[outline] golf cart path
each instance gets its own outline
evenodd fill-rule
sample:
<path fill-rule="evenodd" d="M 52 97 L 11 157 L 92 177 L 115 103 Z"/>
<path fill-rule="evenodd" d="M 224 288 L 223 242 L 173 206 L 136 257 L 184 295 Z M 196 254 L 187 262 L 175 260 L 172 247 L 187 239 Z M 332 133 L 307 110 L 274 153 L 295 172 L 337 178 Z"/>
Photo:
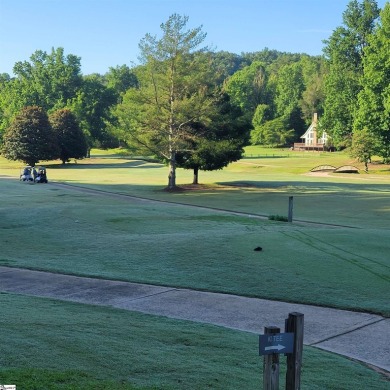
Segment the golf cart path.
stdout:
<path fill-rule="evenodd" d="M 333 352 L 368 364 L 390 373 L 390 319 L 378 315 L 307 305 L 289 303 L 217 293 L 212 293 L 186 289 L 90 278 L 0 266 L 0 292 L 15 293 L 25 295 L 48 298 L 85 304 L 100 305 L 172 318 L 210 324 L 263 335 L 265 326 L 277 326 L 284 330 L 284 322 L 290 312 L 299 312 L 304 314 L 304 344 Z"/>

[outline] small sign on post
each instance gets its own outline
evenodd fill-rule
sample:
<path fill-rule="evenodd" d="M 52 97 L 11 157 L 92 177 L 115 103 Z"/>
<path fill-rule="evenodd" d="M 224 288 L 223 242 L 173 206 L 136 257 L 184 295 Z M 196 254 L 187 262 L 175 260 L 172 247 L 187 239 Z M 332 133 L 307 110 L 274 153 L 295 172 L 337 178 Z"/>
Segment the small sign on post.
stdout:
<path fill-rule="evenodd" d="M 280 333 L 280 328 L 274 326 L 264 327 L 264 334 L 259 336 L 259 355 L 264 356 L 263 371 L 263 390 L 279 390 L 279 354 L 285 354 L 287 358 L 286 385 L 286 390 L 299 390 L 300 386 L 302 359 L 304 322 L 304 315 L 300 313 L 295 312 L 289 313 L 289 317 L 285 321 L 285 333 Z"/>
<path fill-rule="evenodd" d="M 294 333 L 278 333 L 274 334 L 265 334 L 259 336 L 259 355 L 266 355 L 274 353 L 278 353 L 278 354 L 282 353 L 284 354 L 293 352 L 294 344 Z"/>

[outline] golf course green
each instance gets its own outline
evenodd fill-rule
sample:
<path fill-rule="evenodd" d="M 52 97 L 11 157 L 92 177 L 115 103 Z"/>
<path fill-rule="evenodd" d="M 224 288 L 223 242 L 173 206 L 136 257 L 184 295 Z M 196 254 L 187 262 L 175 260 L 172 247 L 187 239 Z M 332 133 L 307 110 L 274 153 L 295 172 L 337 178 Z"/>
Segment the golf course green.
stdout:
<path fill-rule="evenodd" d="M 177 180 L 180 191 L 165 192 L 168 170 L 163 164 L 112 151 L 93 150 L 91 158 L 65 164 L 55 161 L 46 162 L 49 184 L 32 184 L 19 181 L 21 164 L 0 159 L 0 229 L 2 242 L 0 265 L 109 279 L 179 287 L 367 312 L 389 317 L 390 257 L 390 167 L 373 161 L 368 174 L 344 153 L 295 152 L 287 150 L 247 148 L 245 158 L 220 171 L 200 172 L 199 185 L 192 185 L 192 172 L 178 169 Z M 256 352 L 256 335 L 183 321 L 178 321 L 107 308 L 68 303 L 4 293 L 0 295 L 2 308 L 0 342 L 5 353 L 0 356 L 0 383 L 15 383 L 24 389 L 37 389 L 40 382 L 48 389 L 94 389 L 99 382 L 106 389 L 251 389 L 260 388 L 262 363 Z M 356 362 L 305 346 L 305 361 L 302 377 L 302 389 L 382 389 L 390 387 L 384 376 Z M 359 173 L 310 172 L 313 167 L 327 164 L 335 166 L 352 165 L 359 169 Z M 290 197 L 294 205 L 292 223 L 274 220 L 287 215 Z M 264 249 L 260 252 L 253 250 L 259 246 Z"/>

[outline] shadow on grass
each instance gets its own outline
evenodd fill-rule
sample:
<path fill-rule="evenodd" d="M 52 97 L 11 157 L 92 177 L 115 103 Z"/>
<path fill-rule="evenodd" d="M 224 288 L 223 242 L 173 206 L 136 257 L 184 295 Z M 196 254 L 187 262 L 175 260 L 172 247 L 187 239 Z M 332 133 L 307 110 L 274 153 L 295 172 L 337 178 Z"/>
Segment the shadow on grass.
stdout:
<path fill-rule="evenodd" d="M 155 161 L 141 160 L 129 160 L 124 162 L 106 163 L 89 163 L 90 159 L 87 163 L 74 163 L 70 162 L 65 164 L 48 164 L 44 165 L 48 169 L 56 169 L 54 170 L 63 169 L 75 169 L 79 170 L 90 169 L 123 169 L 146 168 L 151 168 L 156 169 L 165 167 L 164 165 L 159 163 Z"/>
<path fill-rule="evenodd" d="M 305 181 L 290 181 L 292 182 L 284 181 L 231 181 L 229 182 L 219 182 L 215 184 L 223 186 L 245 189 L 246 188 L 271 189 L 287 189 L 292 188 L 299 191 L 299 189 L 303 190 L 318 191 L 321 196 L 323 192 L 336 191 L 341 193 L 348 192 L 352 192 L 371 191 L 390 192 L 389 184 L 357 183 L 359 184 L 339 182 L 341 183 L 329 182 L 323 182 L 319 181 L 315 182 Z"/>
<path fill-rule="evenodd" d="M 324 181 L 274 181 L 236 180 L 234 181 L 224 181 L 212 183 L 201 184 L 182 183 L 178 184 L 179 193 L 208 193 L 212 192 L 215 195 L 229 193 L 230 189 L 235 189 L 237 194 L 240 192 L 245 193 L 249 191 L 253 193 L 253 190 L 283 191 L 289 194 L 294 193 L 310 193 L 310 195 L 322 195 L 325 193 L 332 193 L 349 196 L 359 195 L 363 192 L 367 192 L 373 195 L 377 193 L 390 193 L 390 188 L 388 184 L 375 183 L 363 181 L 355 183 Z M 157 168 L 161 169 L 167 167 L 158 164 L 150 165 L 146 162 L 140 161 L 131 161 L 123 163 L 118 166 L 118 164 L 68 164 L 64 165 L 58 164 L 48 164 L 44 166 L 48 169 L 48 175 L 51 182 L 56 181 L 50 173 L 50 169 L 57 170 L 63 169 L 70 170 L 104 169 L 111 168 L 130 169 Z M 140 193 L 155 193 L 156 189 L 164 190 L 167 185 L 153 184 L 144 184 L 120 183 L 116 184 L 99 182 L 85 184 L 89 187 L 99 189 L 105 191 L 120 192 L 124 191 L 130 195 Z M 82 178 L 67 178 L 59 180 L 59 183 L 67 183 L 83 187 Z M 13 178 L 4 177 L 3 180 L 8 180 L 15 181 Z M 177 192 L 173 191 L 172 196 Z"/>

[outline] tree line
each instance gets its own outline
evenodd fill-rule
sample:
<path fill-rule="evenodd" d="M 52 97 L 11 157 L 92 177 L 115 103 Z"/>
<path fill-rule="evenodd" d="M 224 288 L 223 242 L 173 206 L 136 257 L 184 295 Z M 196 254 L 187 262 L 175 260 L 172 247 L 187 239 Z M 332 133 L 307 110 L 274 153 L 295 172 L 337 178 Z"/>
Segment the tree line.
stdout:
<path fill-rule="evenodd" d="M 87 155 L 88 149 L 86 138 L 78 124 L 77 119 L 73 113 L 67 109 L 59 109 L 53 112 L 49 117 L 43 108 L 36 106 L 27 106 L 20 111 L 7 129 L 3 137 L 2 152 L 5 158 L 12 160 L 20 160 L 33 167 L 41 160 L 45 160 L 60 159 L 64 164 L 71 158 L 82 158 Z"/>
<path fill-rule="evenodd" d="M 244 146 L 250 144 L 277 146 L 290 145 L 304 133 L 315 112 L 320 116 L 320 129 L 327 132 L 329 145 L 339 149 L 348 147 L 352 155 L 366 163 L 375 155 L 382 157 L 387 164 L 390 160 L 390 89 L 390 65 L 388 59 L 390 48 L 390 3 L 380 10 L 374 0 L 352 0 L 343 13 L 343 25 L 337 28 L 325 43 L 323 56 L 280 52 L 268 49 L 252 53 L 213 52 L 202 45 L 206 35 L 200 28 L 187 29 L 188 18 L 175 14 L 161 25 L 161 38 L 146 34 L 139 44 L 140 64 L 131 68 L 125 65 L 110 68 L 106 74 L 81 75 L 81 58 L 74 55 L 65 55 L 63 48 L 52 49 L 51 53 L 36 51 L 28 61 L 16 63 L 13 70 L 15 77 L 4 74 L 0 75 L 0 131 L 3 155 L 9 158 L 24 161 L 16 151 L 16 144 L 9 139 L 17 137 L 21 114 L 26 116 L 26 106 L 38 108 L 50 117 L 60 110 L 73 114 L 75 123 L 84 135 L 87 149 L 93 146 L 110 147 L 125 145 L 136 152 L 155 156 L 169 165 L 168 188 L 173 189 L 176 185 L 175 173 L 177 166 L 194 170 L 194 183 L 198 183 L 198 171 L 219 169 L 241 158 Z M 64 161 L 81 156 L 79 151 L 60 156 L 57 141 L 57 157 Z M 37 155 L 38 162 L 47 158 Z"/>

